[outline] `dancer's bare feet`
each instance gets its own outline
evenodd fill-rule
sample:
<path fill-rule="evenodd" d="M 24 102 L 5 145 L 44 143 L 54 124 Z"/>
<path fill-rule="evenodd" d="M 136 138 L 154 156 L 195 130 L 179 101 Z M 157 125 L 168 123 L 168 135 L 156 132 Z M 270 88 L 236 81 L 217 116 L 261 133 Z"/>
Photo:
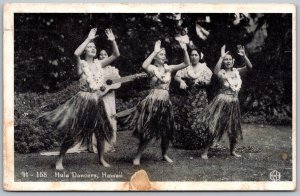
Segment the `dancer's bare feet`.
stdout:
<path fill-rule="evenodd" d="M 233 151 L 230 153 L 232 156 L 239 157 L 237 158 L 241 157 L 241 155 L 236 153 L 237 152 Z"/>
<path fill-rule="evenodd" d="M 110 150 L 107 152 L 116 152 L 116 150 L 114 146 L 112 146 Z"/>
<path fill-rule="evenodd" d="M 208 158 L 208 153 L 210 146 L 207 146 L 204 150 L 202 154 L 201 153 L 201 158 L 207 160 Z"/>
<path fill-rule="evenodd" d="M 64 170 L 63 164 L 62 163 L 62 159 L 58 159 L 56 163 L 56 170 Z"/>
<path fill-rule="evenodd" d="M 218 146 L 218 145 L 217 141 L 214 141 L 210 148 L 217 148 Z"/>
<path fill-rule="evenodd" d="M 133 159 L 133 165 L 137 165 L 136 166 L 140 165 L 140 158 L 137 158 L 137 157 Z"/>
<path fill-rule="evenodd" d="M 169 163 L 173 163 L 173 160 L 168 157 L 168 155 L 164 155 L 163 158 L 163 160 L 167 161 Z"/>
<path fill-rule="evenodd" d="M 104 159 L 100 161 L 101 165 L 103 165 L 105 167 L 110 167 L 110 163 L 109 165 Z"/>
<path fill-rule="evenodd" d="M 208 155 L 204 153 L 205 154 L 201 154 L 201 158 L 205 160 L 209 159 L 208 158 Z"/>
<path fill-rule="evenodd" d="M 105 148 L 104 152 L 107 153 L 111 153 L 116 151 L 115 147 L 112 145 L 111 146 L 107 144 L 107 146 L 105 146 Z"/>

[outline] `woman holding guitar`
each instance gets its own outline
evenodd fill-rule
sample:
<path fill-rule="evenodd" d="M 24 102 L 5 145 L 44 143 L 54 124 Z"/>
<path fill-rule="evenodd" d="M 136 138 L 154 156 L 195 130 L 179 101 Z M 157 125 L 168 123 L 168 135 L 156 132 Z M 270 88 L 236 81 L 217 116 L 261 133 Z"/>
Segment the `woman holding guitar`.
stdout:
<path fill-rule="evenodd" d="M 142 66 L 152 77 L 150 85 L 151 83 L 152 88 L 149 95 L 137 105 L 135 110 L 130 117 L 129 129 L 133 131 L 134 136 L 138 138 L 140 142 L 138 148 L 137 153 L 133 161 L 133 165 L 140 165 L 140 160 L 143 152 L 151 140 L 155 137 L 161 140 L 162 159 L 172 164 L 173 161 L 168 157 L 167 152 L 169 146 L 169 142 L 173 140 L 174 130 L 174 118 L 172 108 L 172 106 L 169 95 L 169 87 L 171 80 L 171 73 L 184 68 L 190 65 L 190 61 L 186 44 L 180 43 L 181 47 L 184 52 L 184 63 L 177 65 L 169 65 L 165 64 L 166 60 L 166 52 L 164 48 L 161 48 L 161 41 L 157 41 L 155 44 L 154 50 L 148 58 L 144 62 Z M 150 63 L 154 60 L 154 64 Z"/>
<path fill-rule="evenodd" d="M 106 87 L 102 89 L 102 98 L 104 102 L 105 110 L 108 116 L 108 117 L 113 129 L 113 137 L 111 143 L 105 142 L 105 152 L 114 152 L 115 150 L 114 145 L 116 142 L 117 122 L 115 117 L 114 116 L 116 113 L 115 94 L 114 89 L 110 89 L 109 86 L 105 85 L 106 83 L 106 78 L 116 77 L 118 78 L 120 77 L 119 72 L 119 70 L 114 67 L 110 65 L 107 65 L 104 69 L 104 87 Z M 89 150 L 87 151 L 97 153 L 97 140 L 94 132 L 91 138 L 90 137 L 86 144 L 81 142 L 83 141 L 81 141 L 71 149 L 67 152 L 79 152 Z M 108 54 L 106 50 L 102 49 L 99 54 L 99 58 L 100 62 L 108 58 Z"/>
<path fill-rule="evenodd" d="M 105 151 L 109 151 L 113 152 L 115 151 L 114 144 L 116 143 L 117 123 L 116 118 L 112 117 L 116 114 L 116 112 L 115 92 L 115 91 L 112 90 L 103 96 L 103 99 L 106 111 L 108 115 L 110 123 L 111 123 L 113 130 L 113 137 L 111 142 L 111 146 L 108 142 L 105 142 Z M 119 76 L 119 70 L 112 66 L 109 65 L 104 68 L 105 75 L 110 76 L 110 75 Z M 99 57 L 100 61 L 104 60 L 110 57 L 108 55 L 106 51 L 104 49 L 100 51 Z"/>
<path fill-rule="evenodd" d="M 90 139 L 95 132 L 97 143 L 97 149 L 100 163 L 105 167 L 111 166 L 104 160 L 104 145 L 105 141 L 111 143 L 113 136 L 113 129 L 106 111 L 103 99 L 100 95 L 100 91 L 104 90 L 104 68 L 117 58 L 120 54 L 115 40 L 115 36 L 109 28 L 105 30 L 108 39 L 112 42 L 113 54 L 110 56 L 101 60 L 95 59 L 97 50 L 94 42 L 92 41 L 99 35 L 96 35 L 97 29 L 95 28 L 90 30 L 89 34 L 85 41 L 78 47 L 74 53 L 76 57 L 79 70 L 78 72 L 80 76 L 80 91 L 65 103 L 53 111 L 44 114 L 43 116 L 51 122 L 58 124 L 57 128 L 60 129 L 67 131 L 66 132 L 61 148 L 59 157 L 56 163 L 56 170 L 64 170 L 62 161 L 68 149 L 80 141 L 85 142 Z M 84 59 L 79 58 L 83 53 Z"/>

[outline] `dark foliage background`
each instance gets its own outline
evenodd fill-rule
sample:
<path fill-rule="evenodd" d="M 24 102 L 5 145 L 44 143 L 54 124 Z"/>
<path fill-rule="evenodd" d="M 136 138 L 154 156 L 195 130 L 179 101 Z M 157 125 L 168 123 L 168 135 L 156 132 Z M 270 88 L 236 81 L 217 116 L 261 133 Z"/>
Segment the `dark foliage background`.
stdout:
<path fill-rule="evenodd" d="M 105 28 L 112 28 L 117 40 L 121 54 L 120 58 L 113 63 L 120 71 L 123 76 L 141 72 L 141 64 L 153 49 L 154 41 L 161 39 L 164 47 L 166 48 L 169 64 L 181 62 L 182 56 L 178 44 L 174 36 L 180 34 L 184 35 L 184 28 L 195 46 L 201 50 L 208 65 L 212 70 L 220 54 L 220 47 L 225 43 L 228 50 L 236 53 L 236 44 L 245 45 L 248 55 L 255 68 L 243 77 L 243 84 L 240 96 L 244 122 L 291 125 L 292 112 L 292 14 L 173 14 L 44 14 L 15 14 L 15 53 L 14 57 L 15 75 L 15 148 L 17 152 L 26 153 L 50 148 L 57 146 L 62 134 L 55 132 L 51 126 L 37 120 L 37 116 L 43 112 L 53 109 L 77 92 L 77 69 L 73 57 L 73 53 L 86 37 L 91 28 L 97 27 L 99 36 L 96 40 L 97 50 L 106 49 L 111 53 L 110 43 L 106 40 L 104 32 Z M 122 85 L 117 92 L 117 110 L 120 111 L 133 106 L 146 95 L 148 87 L 145 88 L 146 78 Z M 214 78 L 212 84 L 208 88 L 209 98 L 213 97 L 217 89 L 218 85 Z M 171 90 L 172 94 L 176 93 L 178 86 L 173 82 Z M 236 54 L 236 65 L 242 65 L 241 60 Z M 205 31 L 210 33 L 205 35 Z"/>

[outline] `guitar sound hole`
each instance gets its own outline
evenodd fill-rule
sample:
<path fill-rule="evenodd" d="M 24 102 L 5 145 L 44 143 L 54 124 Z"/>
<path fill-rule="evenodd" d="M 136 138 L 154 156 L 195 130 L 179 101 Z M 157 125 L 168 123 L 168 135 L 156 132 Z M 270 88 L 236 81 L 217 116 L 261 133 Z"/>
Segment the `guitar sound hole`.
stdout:
<path fill-rule="evenodd" d="M 102 92 L 106 90 L 107 89 L 103 86 L 101 87 L 100 88 L 100 89 Z"/>
<path fill-rule="evenodd" d="M 106 82 L 107 85 L 111 85 L 112 84 L 112 80 L 108 79 Z"/>

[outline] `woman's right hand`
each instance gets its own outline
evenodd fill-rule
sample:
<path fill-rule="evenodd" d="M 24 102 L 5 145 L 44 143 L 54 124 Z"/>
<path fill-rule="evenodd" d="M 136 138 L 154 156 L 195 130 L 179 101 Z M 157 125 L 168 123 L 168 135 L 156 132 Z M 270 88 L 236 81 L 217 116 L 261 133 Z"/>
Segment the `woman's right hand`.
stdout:
<path fill-rule="evenodd" d="M 228 50 L 226 53 L 226 45 L 223 45 L 221 48 L 221 57 L 224 58 L 229 52 Z"/>
<path fill-rule="evenodd" d="M 182 89 L 186 89 L 188 87 L 186 83 L 182 80 L 180 82 L 180 88 Z"/>
<path fill-rule="evenodd" d="M 94 28 L 90 30 L 88 37 L 89 40 L 92 40 L 98 37 L 100 35 L 96 35 L 97 29 L 98 28 Z"/>
<path fill-rule="evenodd" d="M 161 51 L 161 41 L 159 40 L 155 42 L 154 51 L 155 52 L 157 53 Z"/>

